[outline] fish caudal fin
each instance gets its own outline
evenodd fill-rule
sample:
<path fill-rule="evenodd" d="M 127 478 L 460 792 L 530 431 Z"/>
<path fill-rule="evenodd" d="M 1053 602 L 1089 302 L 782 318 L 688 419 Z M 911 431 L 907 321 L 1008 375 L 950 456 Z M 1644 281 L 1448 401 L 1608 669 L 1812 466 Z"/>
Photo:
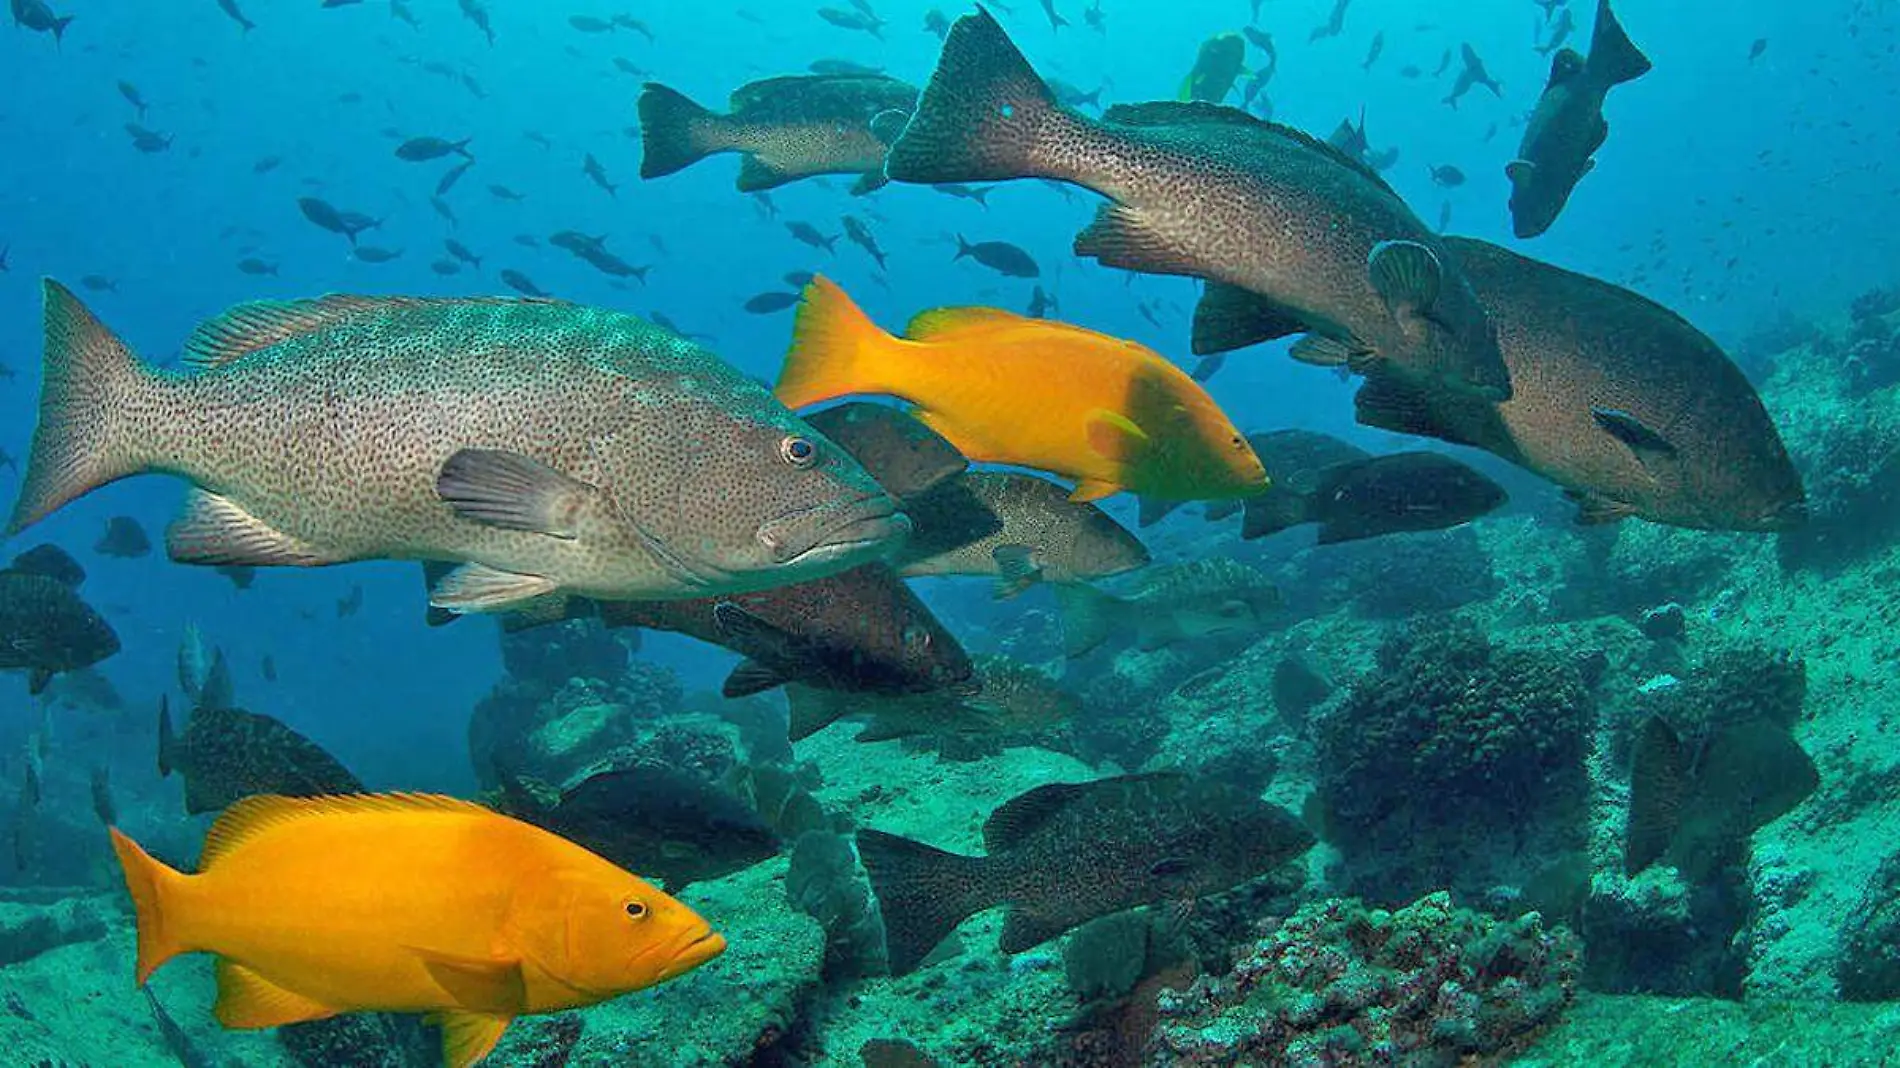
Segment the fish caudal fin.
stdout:
<path fill-rule="evenodd" d="M 643 151 L 640 175 L 648 179 L 671 174 L 690 166 L 716 150 L 705 143 L 702 131 L 719 116 L 679 92 L 659 83 L 648 82 L 638 102 Z"/>
<path fill-rule="evenodd" d="M 7 533 L 18 532 L 89 491 L 145 469 L 146 456 L 124 424 L 123 413 L 133 409 L 133 403 L 156 379 L 139 364 L 136 357 L 69 289 L 49 279 L 44 282 L 45 345 L 41 405 L 27 469 Z"/>
<path fill-rule="evenodd" d="M 954 183 L 1033 177 L 1063 177 L 1050 171 L 1039 150 L 1056 133 L 1079 122 L 1060 108 L 1053 94 L 989 12 L 979 9 L 978 13 L 960 18 L 947 36 L 939 64 L 904 131 L 886 156 L 885 171 L 892 180 L 917 183 Z"/>
<path fill-rule="evenodd" d="M 1599 0 L 1591 47 L 1586 62 L 1586 71 L 1603 86 L 1612 86 L 1635 80 L 1648 72 L 1653 64 L 1629 38 L 1610 7 L 1609 0 Z"/>
<path fill-rule="evenodd" d="M 866 828 L 857 833 L 857 851 L 877 898 L 886 931 L 887 956 L 892 976 L 900 976 L 916 970 L 930 952 L 967 917 L 998 902 L 986 886 L 989 860 L 950 853 L 916 841 Z"/>
<path fill-rule="evenodd" d="M 114 828 L 108 828 L 112 846 L 120 862 L 127 887 L 135 908 L 137 940 L 136 982 L 142 986 L 159 966 L 187 949 L 176 937 L 167 915 L 167 899 L 175 888 L 188 877 L 148 855 L 134 840 Z"/>
<path fill-rule="evenodd" d="M 807 284 L 795 319 L 793 341 L 774 392 L 781 402 L 793 409 L 855 393 L 878 392 L 883 376 L 876 372 L 877 355 L 893 341 L 834 283 L 820 275 Z"/>

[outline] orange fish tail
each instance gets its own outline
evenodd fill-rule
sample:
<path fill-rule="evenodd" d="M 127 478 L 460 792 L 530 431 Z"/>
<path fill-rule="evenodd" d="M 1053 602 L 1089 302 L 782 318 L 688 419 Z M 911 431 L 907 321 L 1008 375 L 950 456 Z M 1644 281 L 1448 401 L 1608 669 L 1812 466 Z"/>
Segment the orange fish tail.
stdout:
<path fill-rule="evenodd" d="M 127 887 L 135 908 L 137 932 L 136 982 L 142 986 L 163 963 L 186 950 L 166 921 L 165 899 L 187 876 L 167 866 L 149 855 L 133 840 L 115 828 L 109 828 L 112 845 L 122 867 Z"/>
<path fill-rule="evenodd" d="M 867 316 L 839 286 L 824 277 L 816 277 L 807 285 L 795 320 L 793 342 L 774 392 L 780 401 L 792 409 L 852 394 L 882 392 L 881 356 L 889 351 L 893 339 Z"/>

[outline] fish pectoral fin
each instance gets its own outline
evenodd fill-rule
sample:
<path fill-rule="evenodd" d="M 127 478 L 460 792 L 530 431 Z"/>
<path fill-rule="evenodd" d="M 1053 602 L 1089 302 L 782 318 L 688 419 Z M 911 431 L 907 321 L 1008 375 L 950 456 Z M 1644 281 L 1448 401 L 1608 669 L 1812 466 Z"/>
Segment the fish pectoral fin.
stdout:
<path fill-rule="evenodd" d="M 1135 422 L 1120 413 L 1105 409 L 1097 409 L 1089 413 L 1085 427 L 1088 443 L 1093 451 L 1103 459 L 1118 463 L 1132 463 L 1151 446 L 1151 438 Z"/>
<path fill-rule="evenodd" d="M 1625 502 L 1611 499 L 1587 492 L 1572 491 L 1567 494 L 1578 504 L 1577 523 L 1585 526 L 1615 523 L 1636 514 L 1635 507 Z"/>
<path fill-rule="evenodd" d="M 260 1029 L 327 1018 L 338 1014 L 341 1010 L 280 986 L 241 964 L 225 958 L 218 958 L 215 969 L 217 992 L 214 1014 L 224 1027 L 235 1029 Z"/>
<path fill-rule="evenodd" d="M 1309 333 L 1291 346 L 1290 354 L 1296 361 L 1316 366 L 1329 367 L 1351 366 L 1361 354 L 1359 349 L 1347 342 L 1315 333 Z"/>
<path fill-rule="evenodd" d="M 343 559 L 269 525 L 228 498 L 194 486 L 188 495 L 183 514 L 167 530 L 167 549 L 174 562 L 212 566 L 316 566 L 343 562 Z"/>
<path fill-rule="evenodd" d="M 760 662 L 747 659 L 736 666 L 722 684 L 722 695 L 730 699 L 748 696 L 764 692 L 790 681 L 787 676 Z"/>
<path fill-rule="evenodd" d="M 1444 269 L 1437 254 L 1428 247 L 1416 241 L 1382 241 L 1373 248 L 1368 260 L 1371 281 L 1389 312 L 1395 316 L 1425 312 L 1437 304 L 1444 282 Z"/>
<path fill-rule="evenodd" d="M 1000 545 L 992 551 L 991 556 L 997 567 L 999 575 L 994 592 L 996 600 L 1008 600 L 1020 594 L 1043 578 L 1043 570 L 1037 561 L 1033 549 L 1023 545 Z"/>
<path fill-rule="evenodd" d="M 442 1035 L 444 1068 L 467 1068 L 491 1053 L 512 1021 L 512 1017 L 463 1012 L 445 1012 L 428 1015 L 427 1021 L 440 1028 Z"/>
<path fill-rule="evenodd" d="M 1068 497 L 1069 501 L 1077 503 L 1087 503 L 1101 500 L 1120 492 L 1123 487 L 1116 483 L 1097 479 L 1082 479 Z"/>
<path fill-rule="evenodd" d="M 53 670 L 42 667 L 37 667 L 30 670 L 28 682 L 29 695 L 36 696 L 44 692 L 50 684 L 54 675 Z"/>
<path fill-rule="evenodd" d="M 1219 354 L 1303 332 L 1308 328 L 1301 320 L 1268 298 L 1241 287 L 1215 282 L 1208 282 L 1193 314 L 1191 351 L 1198 356 Z"/>
<path fill-rule="evenodd" d="M 1646 465 L 1659 458 L 1674 456 L 1677 451 L 1674 445 L 1661 433 L 1652 428 L 1628 411 L 1593 406 L 1590 410 L 1592 418 L 1600 428 L 1624 444 Z"/>
<path fill-rule="evenodd" d="M 505 529 L 542 534 L 566 540 L 576 539 L 587 512 L 596 504 L 601 493 L 596 487 L 567 475 L 532 458 L 507 450 L 461 449 L 448 458 L 436 476 L 437 496 L 464 519 Z"/>
<path fill-rule="evenodd" d="M 540 576 L 513 573 L 475 563 L 465 563 L 440 579 L 430 593 L 430 606 L 460 613 L 509 611 L 524 603 L 553 593 L 559 586 L 553 580 Z"/>
<path fill-rule="evenodd" d="M 1507 179 L 1516 186 L 1521 186 L 1529 183 L 1534 180 L 1537 169 L 1536 164 L 1530 161 L 1520 159 L 1511 161 L 1506 165 L 1505 172 Z"/>
<path fill-rule="evenodd" d="M 419 959 L 430 976 L 463 1009 L 483 1015 L 505 1018 L 520 1014 L 526 1007 L 525 983 L 519 959 L 475 957 L 406 945 L 407 950 Z"/>
<path fill-rule="evenodd" d="M 1191 274 L 1193 264 L 1136 210 L 1122 205 L 1110 203 L 1101 206 L 1095 218 L 1075 239 L 1072 249 L 1076 255 L 1093 258 L 1105 266 L 1161 274 Z"/>

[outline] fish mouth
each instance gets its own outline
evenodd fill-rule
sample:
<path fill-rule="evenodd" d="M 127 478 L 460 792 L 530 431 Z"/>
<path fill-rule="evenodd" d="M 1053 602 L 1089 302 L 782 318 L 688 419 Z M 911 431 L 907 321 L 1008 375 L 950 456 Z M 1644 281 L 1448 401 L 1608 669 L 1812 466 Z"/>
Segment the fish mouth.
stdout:
<path fill-rule="evenodd" d="M 900 511 L 894 498 L 878 492 L 840 503 L 829 503 L 790 513 L 761 526 L 756 536 L 777 564 L 787 566 L 820 564 L 858 554 L 873 548 L 890 546 L 908 536 L 913 526 L 909 517 Z"/>
<path fill-rule="evenodd" d="M 1777 505 L 1762 513 L 1759 518 L 1760 528 L 1769 531 L 1783 531 L 1796 529 L 1806 524 L 1811 517 L 1809 506 L 1805 498 L 1797 498 Z"/>
<path fill-rule="evenodd" d="M 678 976 L 699 966 L 723 953 L 728 946 L 725 937 L 706 927 L 694 938 L 678 948 L 661 972 L 661 981 Z"/>

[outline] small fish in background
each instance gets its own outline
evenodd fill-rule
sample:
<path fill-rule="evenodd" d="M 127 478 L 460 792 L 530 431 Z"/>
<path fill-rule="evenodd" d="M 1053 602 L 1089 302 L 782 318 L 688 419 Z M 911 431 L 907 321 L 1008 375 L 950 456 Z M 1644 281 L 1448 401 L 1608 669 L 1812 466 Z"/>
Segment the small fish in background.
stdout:
<path fill-rule="evenodd" d="M 868 224 L 854 216 L 848 214 L 841 217 L 841 222 L 847 238 L 873 258 L 881 271 L 887 267 L 887 255 L 879 246 Z"/>
<path fill-rule="evenodd" d="M 1101 96 L 1107 86 L 1099 86 L 1093 90 L 1085 91 L 1067 82 L 1052 78 L 1049 82 L 1049 87 L 1059 103 L 1065 107 L 1075 108 L 1088 107 L 1101 110 Z"/>
<path fill-rule="evenodd" d="M 90 775 L 90 793 L 93 810 L 103 827 L 111 827 L 117 825 L 117 811 L 110 781 L 110 767 L 105 765 L 99 765 L 92 768 Z"/>
<path fill-rule="evenodd" d="M 127 81 L 121 80 L 117 84 L 118 90 L 123 98 L 136 109 L 138 119 L 142 122 L 146 117 L 148 110 L 148 105 L 137 86 Z"/>
<path fill-rule="evenodd" d="M 80 280 L 81 286 L 91 292 L 102 293 L 118 293 L 119 289 L 117 281 L 108 277 L 96 274 L 83 276 Z"/>
<path fill-rule="evenodd" d="M 977 656 L 975 686 L 917 694 L 895 695 L 820 689 L 799 685 L 788 686 L 789 741 L 797 742 L 842 719 L 861 718 L 869 721 L 853 740 L 864 743 L 915 737 L 1028 735 L 1074 721 L 1081 713 L 1080 702 L 1041 671 L 1002 656 Z"/>
<path fill-rule="evenodd" d="M 1298 857 L 1314 844 L 1314 836 L 1290 813 L 1232 786 L 1169 771 L 1040 786 L 997 807 L 982 827 L 986 856 L 969 858 L 869 828 L 857 832 L 857 850 L 878 899 L 885 925 L 891 975 L 908 975 L 969 915 L 1000 904 L 1009 907 L 999 944 L 1010 955 L 1038 946 L 1096 917 L 1143 905 L 1186 901 L 1233 887 Z"/>
<path fill-rule="evenodd" d="M 1589 57 L 1564 49 L 1554 57 L 1549 81 L 1527 123 L 1517 157 L 1505 169 L 1512 186 L 1510 205 L 1514 234 L 1520 238 L 1533 238 L 1547 231 L 1559 215 L 1579 182 L 1595 168 L 1595 154 L 1606 141 L 1610 129 L 1601 112 L 1610 89 L 1641 77 L 1651 69 L 1651 63 L 1627 36 L 1606 0 L 1599 0 Z"/>
<path fill-rule="evenodd" d="M 517 292 L 529 297 L 543 299 L 550 299 L 552 295 L 537 285 L 531 278 L 521 271 L 510 268 L 502 270 L 498 276 L 503 283 Z"/>
<path fill-rule="evenodd" d="M 174 137 L 149 129 L 137 123 L 126 123 L 124 128 L 131 140 L 134 148 L 141 153 L 154 154 L 169 150 L 173 143 Z"/>
<path fill-rule="evenodd" d="M 1082 583 L 1053 585 L 1061 616 L 1065 653 L 1071 660 L 1085 656 L 1117 635 L 1129 637 L 1142 650 L 1154 650 L 1184 641 L 1257 631 L 1280 604 L 1279 590 L 1257 570 L 1227 557 L 1211 557 L 1185 563 L 1155 567 L 1139 574 L 1129 594 L 1116 596 Z"/>
<path fill-rule="evenodd" d="M 1466 176 L 1461 169 L 1453 165 L 1429 165 L 1430 175 L 1435 184 L 1443 188 L 1456 188 L 1466 183 Z"/>
<path fill-rule="evenodd" d="M 947 308 L 925 311 L 912 320 L 902 338 L 885 333 L 834 284 L 820 277 L 807 288 L 775 394 L 794 409 L 854 394 L 880 393 L 898 397 L 928 410 L 927 424 L 972 460 L 1029 466 L 1078 480 L 1075 499 L 1092 501 L 1125 489 L 1162 491 L 1185 497 L 1244 496 L 1264 488 L 1266 478 L 1254 455 L 1211 397 L 1168 360 L 1139 345 L 1065 324 L 1031 319 L 993 308 Z M 970 388 L 972 374 L 987 388 Z"/>
<path fill-rule="evenodd" d="M 651 43 L 656 42 L 657 38 L 649 26 L 644 22 L 626 13 L 615 13 L 610 20 L 615 29 L 625 29 L 643 36 Z"/>
<path fill-rule="evenodd" d="M 248 257 L 239 261 L 236 265 L 238 271 L 246 275 L 275 277 L 279 277 L 279 265 L 254 257 Z"/>
<path fill-rule="evenodd" d="M 1441 54 L 1441 58 L 1437 66 L 1432 72 L 1431 77 L 1436 78 L 1443 76 L 1445 72 L 1449 69 L 1453 59 L 1453 53 L 1450 48 L 1446 48 Z"/>
<path fill-rule="evenodd" d="M 1562 10 L 1566 10 L 1569 0 L 1532 0 L 1542 10 L 1546 23 L 1550 21 L 1553 15 Z"/>
<path fill-rule="evenodd" d="M 11 10 L 16 26 L 35 32 L 50 34 L 54 39 L 57 47 L 63 44 L 63 34 L 74 20 L 74 16 L 58 16 L 44 0 L 11 0 Z"/>
<path fill-rule="evenodd" d="M 678 172 L 711 155 L 736 151 L 743 156 L 735 187 L 741 192 L 758 193 L 801 179 L 834 174 L 858 174 L 853 194 L 867 193 L 884 185 L 883 157 L 913 109 L 919 90 L 907 83 L 878 74 L 857 73 L 778 77 L 745 84 L 731 93 L 726 114 L 715 113 L 665 85 L 648 82 L 638 102 L 643 150 L 641 176 L 650 179 Z"/>
<path fill-rule="evenodd" d="M 526 195 L 499 184 L 492 184 L 487 188 L 493 198 L 510 202 L 519 202 L 526 199 Z"/>
<path fill-rule="evenodd" d="M 824 7 L 817 10 L 818 17 L 833 26 L 844 29 L 865 32 L 877 40 L 883 41 L 882 30 L 885 21 L 874 14 L 861 9 L 847 10 L 829 7 Z"/>
<path fill-rule="evenodd" d="M 1102 6 L 1102 0 L 1091 0 L 1089 6 L 1084 9 L 1084 19 L 1087 26 L 1099 34 L 1106 35 L 1106 16 Z"/>
<path fill-rule="evenodd" d="M 10 245 L 0 245 L 0 273 L 8 273 L 11 269 L 8 259 L 10 251 Z M 6 377 L 12 378 L 11 372 Z"/>
<path fill-rule="evenodd" d="M 568 18 L 568 24 L 578 32 L 595 35 L 614 32 L 617 28 L 613 22 L 593 16 L 575 15 Z"/>
<path fill-rule="evenodd" d="M 372 245 L 359 245 L 354 246 L 351 255 L 358 261 L 370 264 L 383 264 L 393 261 L 402 257 L 406 250 L 402 249 L 390 249 Z"/>
<path fill-rule="evenodd" d="M 502 776 L 500 811 L 578 844 L 619 867 L 655 881 L 670 894 L 696 882 L 720 879 L 778 855 L 782 845 L 776 833 L 754 809 L 728 790 L 695 774 L 657 765 L 642 765 L 597 772 L 563 791 L 506 772 Z"/>
<path fill-rule="evenodd" d="M 1031 298 L 1024 312 L 1030 317 L 1038 319 L 1048 318 L 1051 314 L 1060 314 L 1060 307 L 1056 298 L 1045 290 L 1040 284 L 1033 287 Z"/>
<path fill-rule="evenodd" d="M 465 19 L 476 27 L 484 36 L 491 48 L 496 44 L 496 37 L 486 5 L 479 0 L 457 0 L 459 9 Z"/>
<path fill-rule="evenodd" d="M 793 239 L 814 248 L 823 250 L 835 256 L 835 245 L 838 235 L 826 236 L 810 223 L 802 221 L 793 221 L 785 224 L 785 228 Z"/>
<path fill-rule="evenodd" d="M 1548 56 L 1565 45 L 1575 29 L 1575 19 L 1570 9 L 1566 7 L 1562 10 L 1547 39 L 1536 45 L 1536 51 L 1541 55 Z"/>
<path fill-rule="evenodd" d="M 1209 38 L 1201 44 L 1194 64 L 1181 83 L 1179 94 L 1180 100 L 1220 103 L 1232 92 L 1244 68 L 1246 40 L 1237 33 L 1223 33 Z"/>
<path fill-rule="evenodd" d="M 362 792 L 363 784 L 321 746 L 270 716 L 231 707 L 228 689 L 216 702 L 204 702 L 192 709 L 182 731 L 174 726 L 167 699 L 161 698 L 158 720 L 157 766 L 162 779 L 176 772 L 183 778 L 185 811 L 191 815 L 218 811 L 249 795 L 278 794 L 303 797 Z"/>
<path fill-rule="evenodd" d="M 227 810 L 213 827 L 196 876 L 166 868 L 115 828 L 111 834 L 137 914 L 139 984 L 169 959 L 191 949 L 218 955 L 219 995 L 215 1014 L 225 1027 L 268 1027 L 365 1010 L 431 1011 L 440 1023 L 446 1068 L 467 1068 L 490 1053 L 514 1017 L 590 1005 L 679 976 L 723 952 L 726 943 L 692 910 L 630 873 L 560 837 L 471 803 L 441 796 L 398 794 L 299 799 L 269 796 L 252 797 Z M 512 901 L 505 924 L 478 901 Z M 367 914 L 350 904 L 368 899 L 384 903 Z"/>
<path fill-rule="evenodd" d="M 1343 32 L 1346 16 L 1351 0 L 1335 0 L 1327 21 L 1311 31 L 1309 35 L 1309 43 L 1338 36 Z M 1257 22 L 1258 16 L 1257 9 L 1253 17 Z"/>
<path fill-rule="evenodd" d="M 1362 64 L 1362 70 L 1367 71 L 1371 70 L 1383 53 L 1385 45 L 1385 36 L 1382 31 L 1375 34 L 1366 58 Z"/>
<path fill-rule="evenodd" d="M 1069 21 L 1061 16 L 1056 9 L 1055 0 L 1038 0 L 1050 24 L 1052 33 L 1059 32 L 1060 28 L 1070 25 Z"/>
<path fill-rule="evenodd" d="M 1747 59 L 1750 64 L 1754 63 L 1766 53 L 1769 43 L 1767 38 L 1758 38 L 1751 45 Z"/>
<path fill-rule="evenodd" d="M 468 265 L 478 271 L 482 268 L 482 258 L 474 253 L 459 241 L 453 238 L 444 238 L 444 248 L 455 260 Z"/>
<path fill-rule="evenodd" d="M 1482 60 L 1469 43 L 1461 44 L 1462 66 L 1451 90 L 1442 102 L 1456 111 L 1459 102 L 1473 86 L 1481 85 L 1497 97 L 1502 98 L 1502 88 L 1500 83 L 1488 73 Z"/>
<path fill-rule="evenodd" d="M 923 26 L 925 31 L 938 37 L 940 41 L 948 37 L 950 26 L 950 19 L 940 9 L 932 8 L 925 13 Z"/>
<path fill-rule="evenodd" d="M 445 172 L 435 187 L 435 197 L 440 198 L 446 196 L 466 173 L 471 169 L 475 161 L 471 158 Z"/>
<path fill-rule="evenodd" d="M 1039 278 L 1041 274 L 1039 265 L 1025 250 L 1011 243 L 998 241 L 969 242 L 959 233 L 955 238 L 957 249 L 952 261 L 968 258 L 1006 277 L 1025 278 Z"/>
<path fill-rule="evenodd" d="M 609 181 L 603 165 L 590 153 L 586 153 L 582 169 L 584 174 L 598 187 L 603 190 L 611 197 L 617 197 L 617 185 Z"/>
<path fill-rule="evenodd" d="M 616 70 L 630 77 L 645 80 L 651 73 L 648 69 L 625 58 L 619 56 L 613 58 L 612 63 Z"/>
<path fill-rule="evenodd" d="M 0 669 L 26 669 L 30 694 L 42 694 L 57 673 L 80 671 L 110 657 L 120 651 L 120 640 L 110 624 L 79 596 L 78 589 L 85 579 L 85 572 L 69 554 L 49 544 L 22 553 L 0 573 Z"/>
<path fill-rule="evenodd" d="M 336 602 L 335 610 L 337 618 L 341 619 L 355 616 L 364 603 L 364 592 L 361 584 L 352 584 L 347 595 Z"/>
<path fill-rule="evenodd" d="M 767 291 L 755 295 L 744 302 L 742 308 L 748 313 L 758 315 L 774 314 L 797 306 L 801 298 L 797 292 L 779 291 Z"/>
<path fill-rule="evenodd" d="M 300 211 L 307 220 L 321 229 L 345 236 L 352 246 L 356 245 L 358 235 L 366 230 L 378 228 L 382 222 L 357 213 L 342 210 L 319 198 L 313 197 L 301 197 L 297 202 Z"/>
<path fill-rule="evenodd" d="M 266 654 L 260 659 L 260 674 L 266 683 L 275 683 L 278 679 L 278 670 L 273 656 Z"/>
<path fill-rule="evenodd" d="M 134 518 L 126 516 L 115 516 L 108 520 L 105 530 L 93 547 L 95 552 L 101 555 L 124 559 L 142 558 L 151 552 L 152 544 L 142 525 Z"/>
<path fill-rule="evenodd" d="M 404 141 L 394 150 L 396 158 L 409 162 L 427 162 L 449 155 L 459 155 L 470 160 L 474 159 L 467 148 L 472 138 L 465 138 L 457 142 L 433 136 L 417 136 Z"/>
<path fill-rule="evenodd" d="M 257 175 L 267 174 L 277 169 L 283 162 L 280 156 L 266 156 L 260 158 L 253 163 L 252 172 Z"/>
<path fill-rule="evenodd" d="M 420 24 L 406 0 L 389 0 L 389 9 L 392 18 L 405 23 L 413 29 L 419 31 L 421 28 Z"/>

